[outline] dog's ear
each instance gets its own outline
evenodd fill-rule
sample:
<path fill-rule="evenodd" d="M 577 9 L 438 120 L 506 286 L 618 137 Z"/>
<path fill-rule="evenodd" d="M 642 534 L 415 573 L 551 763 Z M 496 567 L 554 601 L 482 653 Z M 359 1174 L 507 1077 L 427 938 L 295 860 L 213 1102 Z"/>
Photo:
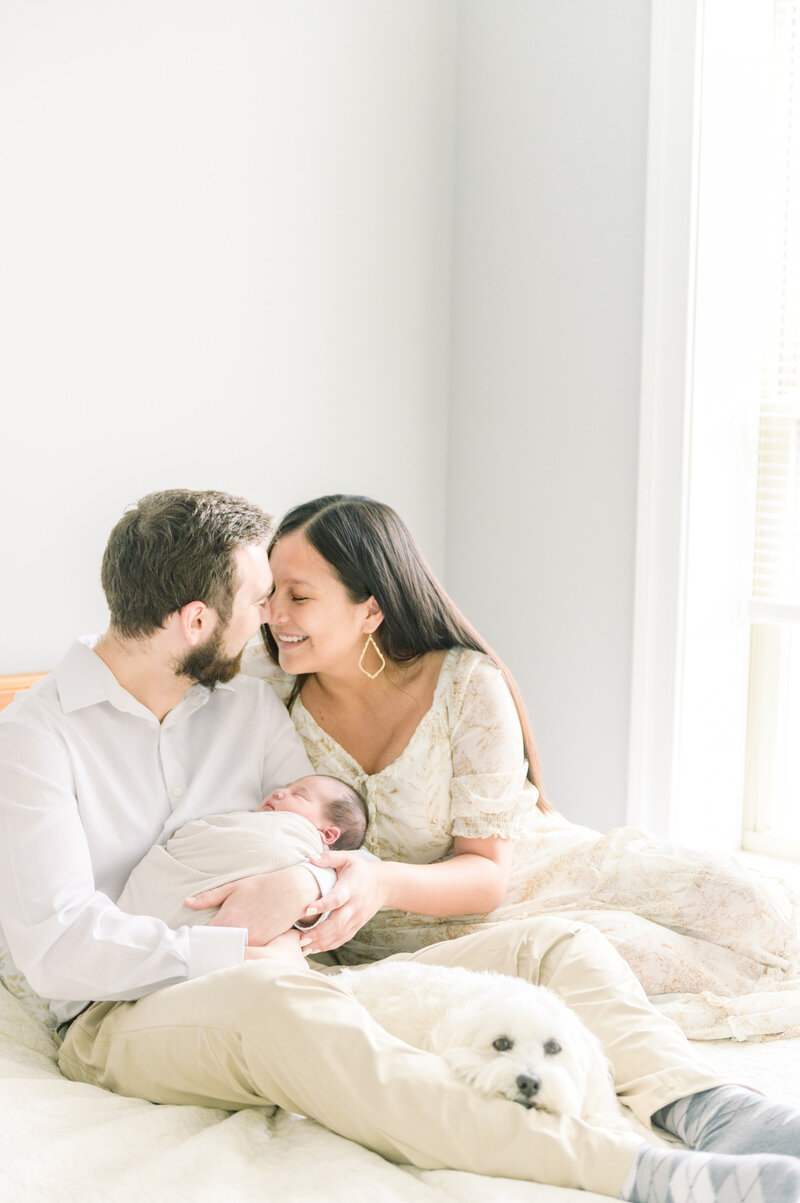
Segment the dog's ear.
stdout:
<path fill-rule="evenodd" d="M 426 1047 L 439 1055 L 458 1048 L 474 1048 L 476 1043 L 476 1016 L 480 1017 L 483 1007 L 474 1005 L 474 1000 L 459 1000 L 446 1008 L 431 1029 L 426 1042 Z"/>
<path fill-rule="evenodd" d="M 431 1051 L 440 1055 L 448 1046 L 447 1033 L 448 1031 L 447 1022 L 440 1019 L 432 1028 L 429 1032 L 426 1039 L 426 1047 Z"/>
<path fill-rule="evenodd" d="M 616 1098 L 612 1069 L 599 1040 L 581 1023 L 579 1029 L 575 1034 L 578 1046 L 574 1048 L 574 1061 L 582 1067 L 584 1085 L 584 1092 L 581 1116 L 585 1119 L 605 1119 L 619 1112 L 619 1105 Z"/>

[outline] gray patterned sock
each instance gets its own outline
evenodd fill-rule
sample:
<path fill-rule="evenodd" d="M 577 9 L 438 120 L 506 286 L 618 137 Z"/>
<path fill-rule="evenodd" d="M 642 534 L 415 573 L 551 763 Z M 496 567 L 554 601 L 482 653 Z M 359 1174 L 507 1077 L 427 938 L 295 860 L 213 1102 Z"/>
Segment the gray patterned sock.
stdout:
<path fill-rule="evenodd" d="M 737 1086 L 729 1085 L 708 1090 L 680 1099 L 656 1112 L 652 1118 L 653 1124 L 677 1136 L 693 1149 L 733 1154 L 766 1153 L 800 1157 L 800 1112 L 780 1103 L 772 1102 L 750 1090 Z"/>
<path fill-rule="evenodd" d="M 618 1197 L 628 1203 L 800 1203 L 800 1164 L 788 1157 L 710 1155 L 683 1150 L 671 1150 L 645 1145 L 638 1154 Z"/>

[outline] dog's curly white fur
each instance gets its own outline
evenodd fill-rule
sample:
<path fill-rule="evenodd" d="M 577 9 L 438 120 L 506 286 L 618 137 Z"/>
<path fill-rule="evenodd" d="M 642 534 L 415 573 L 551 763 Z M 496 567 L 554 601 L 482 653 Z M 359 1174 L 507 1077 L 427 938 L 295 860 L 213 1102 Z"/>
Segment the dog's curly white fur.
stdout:
<path fill-rule="evenodd" d="M 624 1127 L 608 1061 L 598 1040 L 554 991 L 506 975 L 414 962 L 390 962 L 342 972 L 338 978 L 386 1030 L 411 1045 L 439 1054 L 458 1076 L 487 1096 L 502 1096 L 527 1107 L 580 1118 L 604 1127 Z"/>

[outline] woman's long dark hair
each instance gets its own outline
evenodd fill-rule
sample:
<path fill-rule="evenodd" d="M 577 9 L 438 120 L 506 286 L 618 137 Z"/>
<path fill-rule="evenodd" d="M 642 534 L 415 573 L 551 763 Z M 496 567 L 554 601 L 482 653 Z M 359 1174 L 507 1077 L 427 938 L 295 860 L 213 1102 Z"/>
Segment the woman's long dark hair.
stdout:
<path fill-rule="evenodd" d="M 282 519 L 270 543 L 269 553 L 280 539 L 300 529 L 313 548 L 327 561 L 355 604 L 374 597 L 383 614 L 383 622 L 374 634 L 385 656 L 398 663 L 407 663 L 428 652 L 462 646 L 485 654 L 500 668 L 518 712 L 528 766 L 528 778 L 539 791 L 538 807 L 546 813 L 554 810 L 543 795 L 538 757 L 521 695 L 509 670 L 463 616 L 431 572 L 404 522 L 391 507 L 366 497 L 351 495 L 332 495 L 309 501 L 290 510 Z M 260 628 L 267 653 L 275 663 L 279 662 L 277 644 L 268 626 Z M 290 706 L 301 690 L 307 675 L 297 677 L 289 702 Z"/>

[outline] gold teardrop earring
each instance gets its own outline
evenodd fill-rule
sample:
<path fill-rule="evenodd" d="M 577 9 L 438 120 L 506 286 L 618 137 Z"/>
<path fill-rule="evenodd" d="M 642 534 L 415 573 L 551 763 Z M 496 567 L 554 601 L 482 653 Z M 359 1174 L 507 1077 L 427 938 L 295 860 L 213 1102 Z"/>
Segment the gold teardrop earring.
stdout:
<path fill-rule="evenodd" d="M 368 636 L 359 659 L 358 666 L 362 673 L 371 679 L 377 678 L 384 669 L 386 664 L 386 660 L 371 633 Z M 369 672 L 364 666 L 364 658 L 370 646 L 373 648 L 380 661 L 380 665 L 374 673 Z"/>

